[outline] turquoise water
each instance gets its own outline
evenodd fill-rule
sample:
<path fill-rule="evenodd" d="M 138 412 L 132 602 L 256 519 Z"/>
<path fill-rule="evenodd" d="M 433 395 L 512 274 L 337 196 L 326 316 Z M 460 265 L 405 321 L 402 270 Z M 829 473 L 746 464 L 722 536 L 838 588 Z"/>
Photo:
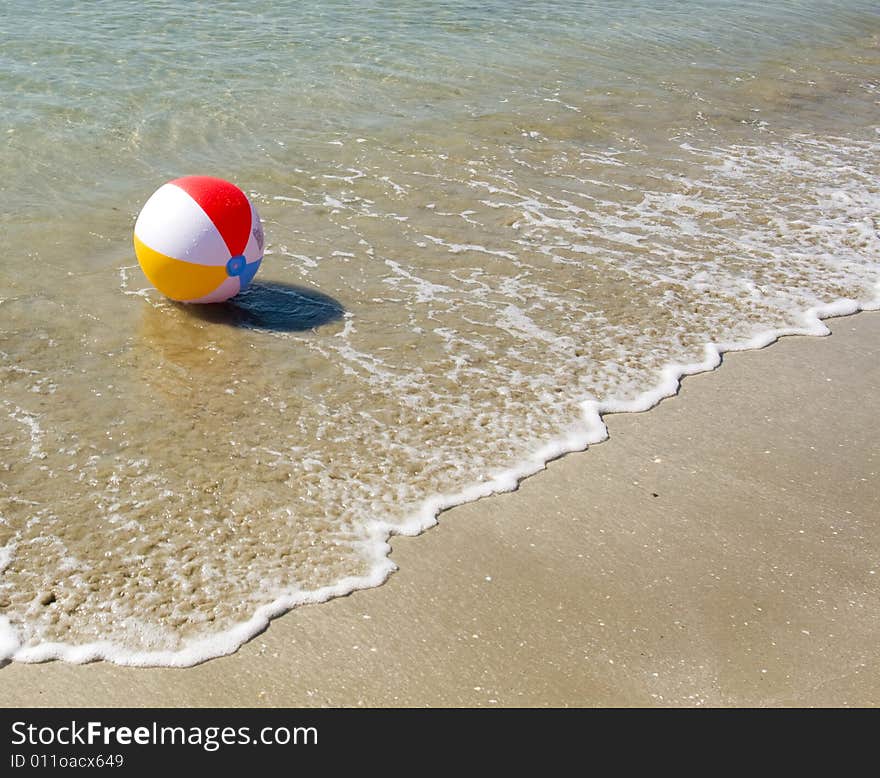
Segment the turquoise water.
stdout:
<path fill-rule="evenodd" d="M 817 47 L 845 45 L 848 39 L 876 33 L 880 12 L 875 2 L 418 2 L 209 2 L 30 3 L 11 0 L 0 11 L 0 125 L 7 135 L 0 151 L 5 218 L 75 207 L 85 198 L 102 203 L 118 200 L 132 208 L 149 184 L 186 170 L 207 168 L 252 177 L 300 159 L 298 145 L 377 131 L 404 132 L 419 123 L 436 133 L 457 117 L 491 115 L 504 99 L 511 114 L 529 113 L 542 100 L 560 94 L 602 119 L 611 95 L 622 103 L 650 100 L 707 85 L 716 90 L 738 76 L 754 73 L 782 53 L 808 65 Z"/>
<path fill-rule="evenodd" d="M 405 2 L 13 3 L 0 6 L 0 218 L 6 262 L 0 264 L 0 659 L 105 658 L 132 664 L 185 664 L 232 651 L 282 611 L 381 583 L 392 571 L 387 536 L 426 530 L 444 508 L 513 486 L 553 457 L 603 439 L 602 412 L 645 409 L 676 390 L 680 375 L 713 368 L 725 349 L 761 346 L 786 333 L 823 333 L 820 317 L 877 306 L 880 299 L 880 9 L 875 2 Z M 230 178 L 250 195 L 265 222 L 266 256 L 253 288 L 229 304 L 196 310 L 169 303 L 149 287 L 132 254 L 131 231 L 140 206 L 165 180 L 194 173 Z"/>

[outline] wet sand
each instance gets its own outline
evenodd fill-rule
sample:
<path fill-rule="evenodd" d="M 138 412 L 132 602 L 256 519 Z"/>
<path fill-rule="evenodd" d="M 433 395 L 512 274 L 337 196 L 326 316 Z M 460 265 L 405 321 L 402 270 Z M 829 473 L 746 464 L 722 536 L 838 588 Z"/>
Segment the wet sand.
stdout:
<path fill-rule="evenodd" d="M 417 538 L 394 538 L 393 558 L 401 569 L 382 587 L 288 613 L 234 655 L 186 669 L 134 669 L 110 665 L 10 664 L 0 671 L 0 704 L 7 706 L 309 706 L 413 706 L 874 705 L 880 702 L 880 452 L 877 407 L 880 394 L 880 312 L 831 320 L 832 338 L 787 338 L 763 351 L 728 354 L 720 370 L 686 379 L 679 394 L 647 413 L 608 416 L 610 440 L 583 453 L 566 456 L 522 484 L 519 490 L 445 512 L 438 527 Z"/>

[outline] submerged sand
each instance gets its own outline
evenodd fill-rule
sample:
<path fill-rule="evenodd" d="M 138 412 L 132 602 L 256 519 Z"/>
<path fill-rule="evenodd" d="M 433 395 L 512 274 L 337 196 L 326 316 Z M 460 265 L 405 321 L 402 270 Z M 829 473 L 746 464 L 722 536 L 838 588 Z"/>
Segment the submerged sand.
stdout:
<path fill-rule="evenodd" d="M 186 669 L 134 669 L 111 665 L 11 664 L 0 670 L 0 703 L 7 706 L 310 706 L 875 705 L 880 697 L 880 452 L 877 408 L 880 389 L 880 312 L 829 321 L 832 338 L 787 338 L 769 349 L 727 355 L 720 371 L 686 379 L 681 392 L 648 413 L 608 416 L 610 441 L 549 464 L 547 471 L 523 482 L 519 490 L 447 511 L 438 527 L 417 538 L 395 538 L 392 557 L 401 569 L 382 587 L 286 614 L 234 655 Z"/>

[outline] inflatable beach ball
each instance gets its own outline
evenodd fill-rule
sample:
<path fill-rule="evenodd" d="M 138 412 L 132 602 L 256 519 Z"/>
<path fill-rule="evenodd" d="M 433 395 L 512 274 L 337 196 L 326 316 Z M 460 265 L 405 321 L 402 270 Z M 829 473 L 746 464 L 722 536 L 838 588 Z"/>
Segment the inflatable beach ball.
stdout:
<path fill-rule="evenodd" d="M 140 266 L 151 283 L 171 300 L 192 303 L 212 303 L 225 301 L 246 288 L 254 277 L 262 260 L 264 239 L 260 219 L 251 202 L 239 188 L 225 180 L 204 176 L 187 176 L 166 183 L 152 195 L 141 210 L 134 229 L 134 247 Z"/>

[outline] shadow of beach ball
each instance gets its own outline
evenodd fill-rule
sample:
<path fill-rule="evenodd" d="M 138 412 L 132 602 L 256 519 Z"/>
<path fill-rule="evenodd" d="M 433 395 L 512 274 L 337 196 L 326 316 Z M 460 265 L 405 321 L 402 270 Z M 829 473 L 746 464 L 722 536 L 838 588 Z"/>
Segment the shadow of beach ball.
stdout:
<path fill-rule="evenodd" d="M 190 303 L 216 303 L 225 301 L 247 288 L 253 279 L 262 261 L 264 240 L 261 222 L 254 206 L 238 187 L 222 179 L 205 176 L 188 176 L 170 181 L 158 189 L 143 206 L 134 227 L 134 247 L 141 269 L 155 288 L 174 301 Z"/>

